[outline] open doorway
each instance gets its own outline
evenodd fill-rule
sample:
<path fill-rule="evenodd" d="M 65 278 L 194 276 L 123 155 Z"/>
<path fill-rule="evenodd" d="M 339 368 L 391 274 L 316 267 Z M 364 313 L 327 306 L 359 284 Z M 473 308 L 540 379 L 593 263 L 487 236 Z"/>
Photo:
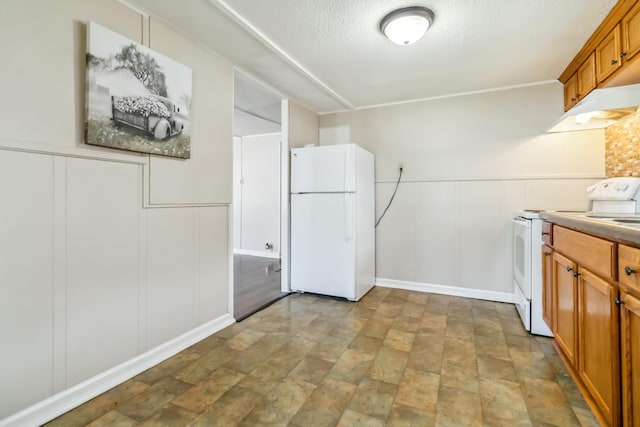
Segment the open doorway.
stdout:
<path fill-rule="evenodd" d="M 283 176 L 282 169 L 283 149 L 287 150 L 282 143 L 281 97 L 272 91 L 237 70 L 234 75 L 233 212 L 234 317 L 239 321 L 288 294 L 282 290 L 281 256 L 288 241 L 282 242 L 282 200 Z"/>

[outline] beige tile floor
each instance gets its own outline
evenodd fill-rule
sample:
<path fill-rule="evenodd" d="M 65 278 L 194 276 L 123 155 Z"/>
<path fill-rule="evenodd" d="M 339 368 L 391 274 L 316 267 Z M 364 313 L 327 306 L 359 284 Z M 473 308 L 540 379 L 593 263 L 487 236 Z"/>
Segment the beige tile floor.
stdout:
<path fill-rule="evenodd" d="M 597 423 L 548 339 L 529 335 L 523 328 L 512 305 L 400 290 L 375 288 L 358 303 L 310 295 L 291 295 L 243 321 L 221 331 L 51 422 L 49 426 L 106 425 L 192 426 L 273 425 L 306 426 L 591 426 Z"/>

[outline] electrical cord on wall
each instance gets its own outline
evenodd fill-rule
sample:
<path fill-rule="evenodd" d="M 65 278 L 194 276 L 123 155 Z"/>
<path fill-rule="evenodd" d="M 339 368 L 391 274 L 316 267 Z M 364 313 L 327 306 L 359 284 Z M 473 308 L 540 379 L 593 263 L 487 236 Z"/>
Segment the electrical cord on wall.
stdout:
<path fill-rule="evenodd" d="M 386 207 L 380 217 L 375 223 L 375 227 L 377 227 L 391 205 L 397 192 L 401 179 L 403 172 L 403 168 L 402 165 L 399 169 L 399 177 L 396 184 L 394 191 Z"/>

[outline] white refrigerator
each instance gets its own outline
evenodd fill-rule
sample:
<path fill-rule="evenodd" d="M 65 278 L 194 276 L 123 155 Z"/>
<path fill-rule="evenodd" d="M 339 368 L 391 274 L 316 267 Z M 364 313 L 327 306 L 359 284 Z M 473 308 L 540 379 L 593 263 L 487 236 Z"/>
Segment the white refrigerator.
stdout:
<path fill-rule="evenodd" d="M 291 155 L 291 272 L 290 281 L 292 290 L 342 297 L 356 302 L 373 287 L 375 282 L 375 210 L 374 187 L 374 155 L 354 144 L 293 148 Z"/>

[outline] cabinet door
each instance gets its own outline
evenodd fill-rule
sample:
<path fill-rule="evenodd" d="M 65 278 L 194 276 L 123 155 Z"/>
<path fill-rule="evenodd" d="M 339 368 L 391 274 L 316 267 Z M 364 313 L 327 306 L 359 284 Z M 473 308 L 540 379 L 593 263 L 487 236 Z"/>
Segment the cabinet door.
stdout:
<path fill-rule="evenodd" d="M 584 268 L 580 268 L 578 285 L 579 293 L 578 302 L 579 324 L 579 349 L 578 372 L 609 426 L 619 425 L 620 404 L 619 337 L 618 309 L 615 302 L 618 294 L 617 288 Z"/>
<path fill-rule="evenodd" d="M 624 61 L 627 61 L 634 57 L 640 50 L 640 3 L 637 3 L 625 16 L 622 21 L 622 38 L 623 50 L 621 54 Z"/>
<path fill-rule="evenodd" d="M 618 277 L 620 282 L 632 290 L 640 292 L 640 249 L 620 244 L 618 247 Z"/>
<path fill-rule="evenodd" d="M 569 110 L 572 107 L 578 102 L 577 93 L 577 72 L 564 84 L 564 105 L 565 111 Z"/>
<path fill-rule="evenodd" d="M 577 303 L 577 280 L 573 273 L 577 270 L 577 265 L 572 261 L 556 252 L 552 254 L 553 264 L 553 332 L 557 343 L 570 363 L 576 367 L 577 333 L 577 322 L 578 318 Z"/>
<path fill-rule="evenodd" d="M 582 99 L 596 87 L 596 74 L 595 57 L 595 53 L 592 53 L 586 61 L 582 65 L 577 72 L 577 92 L 576 96 L 577 100 Z"/>
<path fill-rule="evenodd" d="M 620 44 L 620 29 L 621 25 L 619 23 L 602 41 L 596 48 L 595 52 L 596 58 L 596 75 L 598 83 L 602 82 L 621 66 L 622 62 L 620 56 L 621 49 Z"/>
<path fill-rule="evenodd" d="M 553 293 L 552 289 L 553 277 L 552 250 L 549 246 L 543 245 L 542 248 L 542 293 L 543 315 L 543 319 L 550 329 L 553 329 Z"/>
<path fill-rule="evenodd" d="M 622 293 L 621 318 L 622 377 L 623 419 L 623 425 L 636 427 L 640 426 L 640 300 L 628 294 Z"/>

